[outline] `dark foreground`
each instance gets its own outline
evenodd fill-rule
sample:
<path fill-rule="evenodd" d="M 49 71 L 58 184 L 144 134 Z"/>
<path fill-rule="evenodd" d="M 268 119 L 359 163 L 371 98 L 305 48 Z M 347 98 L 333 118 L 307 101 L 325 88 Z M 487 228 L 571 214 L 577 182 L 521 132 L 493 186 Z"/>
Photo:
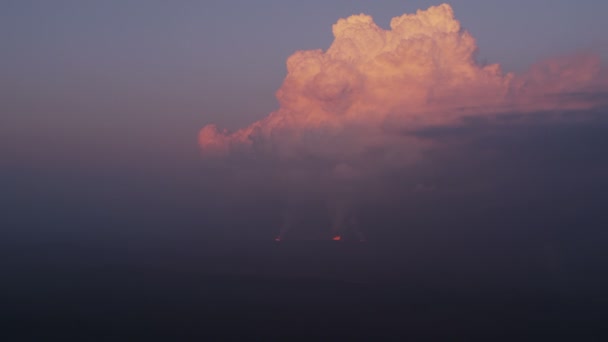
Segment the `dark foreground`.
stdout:
<path fill-rule="evenodd" d="M 501 259 L 500 252 L 479 255 L 474 251 L 453 252 L 449 255 L 427 255 L 394 250 L 369 244 L 322 242 L 237 244 L 234 250 L 152 249 L 100 249 L 69 246 L 39 246 L 29 249 L 5 250 L 2 280 L 1 341 L 36 340 L 74 340 L 78 341 L 153 340 L 367 340 L 374 341 L 397 340 L 535 340 L 601 341 L 608 337 L 606 322 L 608 315 L 604 276 L 600 274 L 581 282 L 581 279 L 594 273 L 576 266 L 552 268 L 523 253 L 520 258 Z"/>

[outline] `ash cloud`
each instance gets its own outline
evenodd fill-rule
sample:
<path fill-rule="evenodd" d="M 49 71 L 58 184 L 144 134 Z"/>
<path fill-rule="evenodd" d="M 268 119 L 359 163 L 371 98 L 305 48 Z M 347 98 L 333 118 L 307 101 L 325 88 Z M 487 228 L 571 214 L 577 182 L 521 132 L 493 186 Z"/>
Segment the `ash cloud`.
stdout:
<path fill-rule="evenodd" d="M 210 162 L 222 162 L 229 172 L 223 177 L 231 177 L 230 185 L 238 192 L 270 193 L 281 199 L 277 216 L 283 218 L 277 230 L 283 239 L 309 212 L 328 211 L 329 221 L 322 223 L 333 237 L 344 233 L 361 236 L 358 226 L 360 208 L 379 201 L 393 201 L 404 193 L 414 196 L 430 196 L 442 192 L 442 185 L 428 181 L 429 166 L 446 160 L 445 151 L 463 151 L 457 147 L 468 146 L 480 139 L 479 129 L 516 130 L 530 126 L 535 119 L 547 123 L 575 121 L 596 113 L 606 105 L 606 79 L 597 56 L 580 54 L 541 61 L 521 75 L 503 72 L 499 64 L 481 65 L 476 61 L 476 40 L 455 20 L 453 8 L 446 4 L 392 18 L 389 31 L 378 27 L 370 16 L 362 14 L 339 20 L 332 28 L 335 40 L 327 50 L 298 51 L 287 59 L 287 76 L 276 94 L 281 107 L 263 119 L 235 132 L 227 132 L 211 124 L 200 130 L 199 141 L 203 157 Z M 470 191 L 487 191 L 494 185 L 472 182 Z M 408 184 L 404 187 L 394 187 L 398 184 Z"/>

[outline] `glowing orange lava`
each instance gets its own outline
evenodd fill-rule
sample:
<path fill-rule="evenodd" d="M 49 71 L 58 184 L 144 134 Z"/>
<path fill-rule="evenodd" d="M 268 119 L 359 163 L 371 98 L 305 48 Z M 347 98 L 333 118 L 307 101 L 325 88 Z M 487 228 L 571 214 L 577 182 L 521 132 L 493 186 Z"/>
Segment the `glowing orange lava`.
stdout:
<path fill-rule="evenodd" d="M 335 236 L 331 239 L 334 241 L 339 241 L 341 240 L 341 236 L 339 235 Z"/>

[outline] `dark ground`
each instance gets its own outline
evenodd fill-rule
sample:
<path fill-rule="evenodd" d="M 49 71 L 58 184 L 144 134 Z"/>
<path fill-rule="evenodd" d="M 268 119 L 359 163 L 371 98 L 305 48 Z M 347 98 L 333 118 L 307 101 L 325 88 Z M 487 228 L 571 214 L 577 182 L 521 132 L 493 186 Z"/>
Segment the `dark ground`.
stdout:
<path fill-rule="evenodd" d="M 374 341 L 397 340 L 541 340 L 600 341 L 608 337 L 608 297 L 604 296 L 605 275 L 576 266 L 564 271 L 555 271 L 534 263 L 524 250 L 519 257 L 502 258 L 500 251 L 465 250 L 444 255 L 408 251 L 397 247 L 360 243 L 324 241 L 288 242 L 278 244 L 269 242 L 235 244 L 234 249 L 206 248 L 122 248 L 108 249 L 67 245 L 23 246 L 3 250 L 6 263 L 2 272 L 2 341 L 73 340 L 77 341 L 118 340 L 369 340 Z"/>

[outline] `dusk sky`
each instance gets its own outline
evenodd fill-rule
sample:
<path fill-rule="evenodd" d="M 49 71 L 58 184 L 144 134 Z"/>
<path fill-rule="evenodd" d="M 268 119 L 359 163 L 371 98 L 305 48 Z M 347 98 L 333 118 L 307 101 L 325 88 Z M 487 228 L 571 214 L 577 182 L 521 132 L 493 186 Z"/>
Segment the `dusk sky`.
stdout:
<path fill-rule="evenodd" d="M 601 268 L 607 261 L 608 145 L 608 2 L 595 0 L 511 1 L 455 0 L 447 4 L 429 1 L 278 1 L 71 1 L 7 0 L 0 5 L 0 177 L 2 214 L 0 247 L 9 257 L 15 309 L 30 290 L 43 298 L 48 293 L 33 285 L 45 283 L 47 268 L 81 276 L 78 259 L 118 267 L 157 267 L 165 272 L 195 268 L 209 277 L 218 273 L 329 278 L 401 290 L 406 278 L 425 279 L 413 287 L 466 291 L 518 289 L 549 296 L 604 295 L 608 280 Z M 318 244 L 332 239 L 359 243 L 349 252 Z M 326 259 L 345 260 L 343 273 L 332 275 Z M 309 241 L 277 250 L 275 241 Z M 164 251 L 179 260 L 166 261 L 157 251 Z M 182 256 L 202 258 L 182 264 Z M 99 284 L 114 284 L 111 276 Z"/>
<path fill-rule="evenodd" d="M 74 142 L 93 141 L 123 138 L 133 133 L 138 135 L 128 140 L 138 148 L 154 146 L 143 140 L 180 140 L 184 143 L 196 135 L 196 127 L 212 121 L 232 129 L 261 118 L 277 108 L 275 93 L 286 74 L 285 61 L 296 50 L 327 49 L 332 41 L 331 26 L 337 19 L 360 13 L 370 14 L 380 27 L 388 28 L 390 18 L 439 4 L 431 1 L 174 1 L 119 1 L 87 2 L 63 0 L 52 1 L 4 1 L 0 17 L 3 50 L 2 65 L 2 102 L 4 138 L 22 146 L 32 140 L 58 148 L 59 140 Z M 608 5 L 601 1 L 482 1 L 452 1 L 456 17 L 478 42 L 480 61 L 501 64 L 506 71 L 522 71 L 539 59 L 584 50 L 599 53 L 605 61 L 608 56 L 604 15 Z M 61 140 L 52 137 L 59 132 L 63 132 Z"/>
<path fill-rule="evenodd" d="M 229 144 L 263 144 L 265 151 L 241 151 L 225 159 L 227 171 L 251 173 L 248 179 L 272 199 L 304 195 L 281 182 L 298 176 L 313 188 L 326 188 L 324 172 L 350 177 L 383 194 L 383 188 L 372 184 L 387 172 L 405 175 L 425 164 L 442 165 L 443 161 L 424 158 L 445 148 L 460 148 L 463 141 L 440 144 L 441 138 L 421 138 L 425 133 L 459 128 L 467 120 L 486 120 L 496 115 L 509 119 L 523 114 L 526 120 L 598 126 L 580 116 L 605 117 L 593 114 L 605 106 L 606 22 L 603 17 L 608 7 L 604 2 L 539 1 L 529 2 L 456 1 L 428 14 L 428 22 L 390 31 L 391 19 L 439 4 L 417 1 L 250 2 L 148 1 L 144 2 L 6 1 L 0 14 L 4 54 L 2 58 L 0 147 L 8 205 L 12 206 L 16 222 L 26 218 L 51 236 L 62 236 L 59 231 L 101 233 L 107 230 L 73 226 L 73 211 L 87 221 L 89 213 L 104 221 L 116 215 L 141 218 L 157 215 L 178 216 L 184 225 L 203 235 L 214 225 L 201 223 L 209 208 L 209 203 L 231 205 L 227 198 L 239 198 L 247 208 L 246 192 L 232 180 L 213 180 L 209 166 L 219 161 L 202 158 L 219 145 L 225 154 Z M 366 13 L 367 28 L 336 42 L 331 28 L 339 19 Z M 499 131 L 508 139 L 530 133 L 519 126 Z M 433 182 L 413 176 L 403 176 L 415 186 L 434 188 Z M 365 152 L 375 150 L 387 154 L 380 160 L 366 159 Z M 256 232 L 251 224 L 248 237 L 267 238 L 271 231 Z M 560 121 L 539 118 L 579 110 Z M 148 236 L 140 225 L 128 225 L 135 236 Z M 288 210 L 276 208 L 264 218 L 285 216 Z M 320 63 L 317 69 L 298 69 L 302 63 Z M 356 51 L 347 46 L 351 38 L 359 39 Z M 393 132 L 408 132 L 403 140 L 394 139 Z M 242 132 L 223 138 L 222 130 Z M 212 193 L 207 182 L 218 187 L 219 194 Z M 292 71 L 288 75 L 287 62 L 291 55 Z M 54 228 L 41 228 L 44 221 Z M 572 144 L 555 136 L 561 144 Z M 169 234 L 161 228 L 149 230 Z M 258 166 L 246 164 L 257 159 Z M 470 133 L 467 142 L 477 139 Z M 476 169 L 464 173 L 474 176 Z M 437 173 L 445 167 L 434 166 Z"/>

